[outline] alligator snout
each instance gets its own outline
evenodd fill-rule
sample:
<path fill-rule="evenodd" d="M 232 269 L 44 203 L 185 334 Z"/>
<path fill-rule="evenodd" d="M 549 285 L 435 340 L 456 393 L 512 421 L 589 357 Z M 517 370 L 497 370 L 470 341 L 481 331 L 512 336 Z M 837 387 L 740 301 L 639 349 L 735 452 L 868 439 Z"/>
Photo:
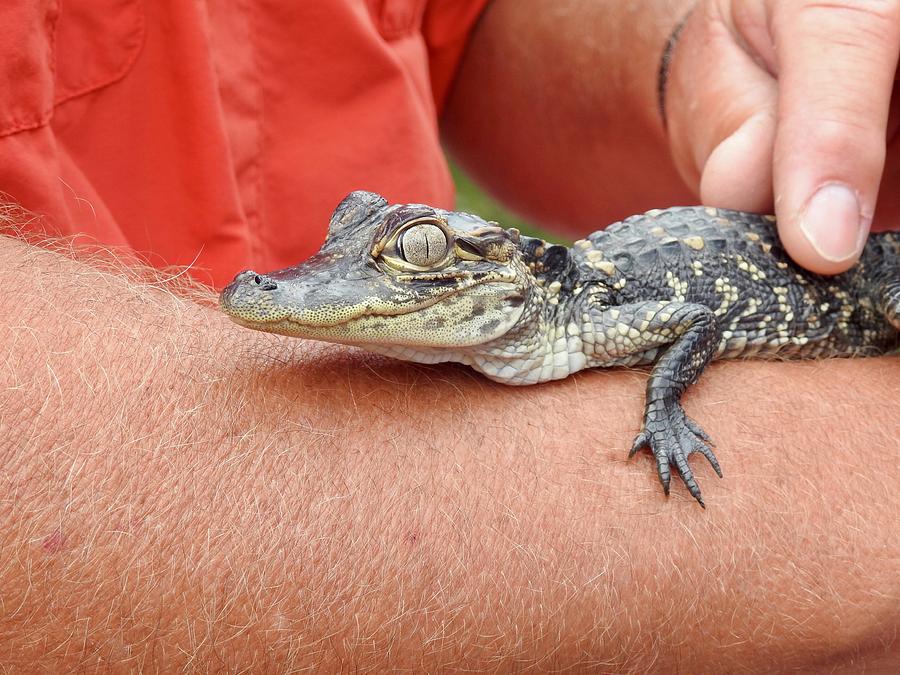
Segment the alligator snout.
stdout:
<path fill-rule="evenodd" d="M 252 270 L 245 270 L 236 276 L 230 284 L 224 288 L 220 296 L 220 306 L 223 310 L 234 318 L 251 318 L 262 319 L 271 314 L 275 308 L 272 298 L 273 294 L 279 287 L 277 282 L 269 276 L 264 274 L 259 274 Z"/>

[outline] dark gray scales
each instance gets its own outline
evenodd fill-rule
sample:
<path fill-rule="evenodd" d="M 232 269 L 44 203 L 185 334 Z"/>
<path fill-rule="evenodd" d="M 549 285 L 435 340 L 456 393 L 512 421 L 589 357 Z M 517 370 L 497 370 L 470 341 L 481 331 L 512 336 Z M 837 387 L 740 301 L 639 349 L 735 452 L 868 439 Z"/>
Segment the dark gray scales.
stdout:
<path fill-rule="evenodd" d="M 577 283 L 590 298 L 591 318 L 596 331 L 614 331 L 628 325 L 630 337 L 610 351 L 606 365 L 655 364 L 648 383 L 644 424 L 631 452 L 649 445 L 657 459 L 659 476 L 668 493 L 671 464 L 677 468 L 693 496 L 704 504 L 686 458 L 693 452 L 704 453 L 719 474 L 719 466 L 709 447 L 709 437 L 683 413 L 679 400 L 686 388 L 697 380 L 706 364 L 713 359 L 767 354 L 798 358 L 879 354 L 900 347 L 900 238 L 895 233 L 873 234 L 859 263 L 849 272 L 829 278 L 796 267 L 779 243 L 771 217 L 700 207 L 685 207 L 652 212 L 617 223 L 572 246 L 570 262 L 577 271 Z"/>
<path fill-rule="evenodd" d="M 796 266 L 778 242 L 772 219 L 747 213 L 686 206 L 629 218 L 589 237 L 591 248 L 573 247 L 573 258 L 584 280 L 590 280 L 608 289 L 609 305 L 621 305 L 649 299 L 673 300 L 678 296 L 667 273 L 686 286 L 683 301 L 702 304 L 716 311 L 726 305 L 725 311 L 717 313 L 717 323 L 723 331 L 738 318 L 738 330 L 757 335 L 756 342 L 731 357 L 768 352 L 801 357 L 845 355 L 886 351 L 898 345 L 897 330 L 885 319 L 888 308 L 896 305 L 896 296 L 890 297 L 887 285 L 900 279 L 900 237 L 895 233 L 873 234 L 859 263 L 847 273 L 831 277 L 816 275 Z M 614 275 L 606 274 L 587 258 L 591 250 L 599 250 L 615 267 Z M 807 344 L 771 344 L 781 332 Z M 723 288 L 733 288 L 737 299 L 726 303 Z M 758 310 L 741 317 L 755 301 Z M 786 324 L 786 328 L 778 331 L 779 324 Z"/>

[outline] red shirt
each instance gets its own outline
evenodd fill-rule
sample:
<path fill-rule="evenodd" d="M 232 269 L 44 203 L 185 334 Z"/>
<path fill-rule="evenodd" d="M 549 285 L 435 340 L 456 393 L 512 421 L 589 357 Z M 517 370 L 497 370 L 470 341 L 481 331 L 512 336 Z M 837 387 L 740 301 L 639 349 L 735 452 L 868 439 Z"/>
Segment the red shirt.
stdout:
<path fill-rule="evenodd" d="M 0 190 L 43 218 L 33 226 L 54 234 L 86 233 L 102 243 L 136 250 L 156 265 L 191 265 L 195 277 L 222 286 L 241 268 L 273 269 L 291 265 L 318 250 L 332 209 L 351 189 L 372 189 L 393 200 L 452 206 L 453 187 L 440 146 L 436 121 L 469 33 L 487 0 L 330 0 L 323 2 L 280 0 L 186 2 L 182 0 L 8 0 L 0 4 Z"/>

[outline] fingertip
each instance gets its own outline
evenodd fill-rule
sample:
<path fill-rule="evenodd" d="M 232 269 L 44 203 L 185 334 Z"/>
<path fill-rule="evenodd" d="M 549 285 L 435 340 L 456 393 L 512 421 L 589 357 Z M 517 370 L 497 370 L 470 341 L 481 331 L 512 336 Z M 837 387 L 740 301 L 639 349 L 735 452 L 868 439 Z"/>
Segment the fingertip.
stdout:
<path fill-rule="evenodd" d="M 871 218 L 864 215 L 857 191 L 843 183 L 832 182 L 819 186 L 796 213 L 779 217 L 779 236 L 792 259 L 804 268 L 819 274 L 832 275 L 846 271 L 857 261 L 865 244 L 871 224 Z"/>
<path fill-rule="evenodd" d="M 863 249 L 871 224 L 885 161 L 888 114 L 895 81 L 900 33 L 900 2 L 853 3 L 842 0 L 834 3 L 773 3 L 771 23 L 779 60 L 779 86 L 778 129 L 775 143 L 774 180 L 779 233 L 787 251 L 798 264 L 814 272 L 831 275 L 844 272 L 855 263 Z"/>
<path fill-rule="evenodd" d="M 718 144 L 709 156 L 703 169 L 700 184 L 700 199 L 706 205 L 745 211 L 770 213 L 773 205 L 772 180 L 772 166 L 776 124 L 775 114 L 769 110 L 763 110 L 750 116 L 730 135 Z"/>

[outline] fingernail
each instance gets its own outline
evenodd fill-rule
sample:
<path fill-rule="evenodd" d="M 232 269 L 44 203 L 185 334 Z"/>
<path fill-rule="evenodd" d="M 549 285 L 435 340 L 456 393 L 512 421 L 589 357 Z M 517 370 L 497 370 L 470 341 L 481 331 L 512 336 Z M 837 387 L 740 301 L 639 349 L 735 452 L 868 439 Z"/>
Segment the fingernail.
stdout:
<path fill-rule="evenodd" d="M 868 225 L 861 216 L 860 205 L 855 191 L 843 184 L 833 183 L 820 187 L 809 200 L 800 218 L 800 228 L 806 238 L 819 255 L 830 262 L 841 262 L 857 256 L 865 240 Z"/>

